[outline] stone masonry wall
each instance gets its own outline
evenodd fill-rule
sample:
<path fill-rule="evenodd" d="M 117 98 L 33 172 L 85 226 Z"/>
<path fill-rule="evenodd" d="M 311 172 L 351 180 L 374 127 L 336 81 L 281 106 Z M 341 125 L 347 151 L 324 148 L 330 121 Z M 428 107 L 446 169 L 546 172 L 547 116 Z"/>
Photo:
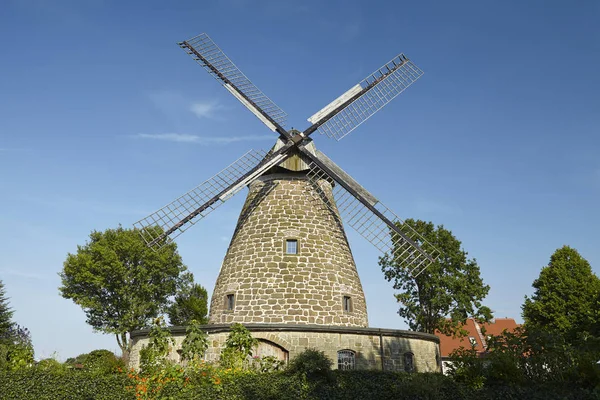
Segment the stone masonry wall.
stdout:
<path fill-rule="evenodd" d="M 338 216 L 309 194 L 310 186 L 304 173 L 289 172 L 263 176 L 250 185 L 248 195 L 214 289 L 211 301 L 209 320 L 211 324 L 234 323 L 295 323 L 346 326 L 368 326 L 365 298 L 349 245 Z M 296 239 L 298 243 L 298 254 L 285 254 L 286 239 Z M 351 305 L 349 313 L 343 309 L 343 296 L 350 297 Z M 234 310 L 227 310 L 227 295 L 234 295 Z M 324 180 L 321 184 L 327 197 L 331 197 L 331 186 Z"/>
<path fill-rule="evenodd" d="M 259 323 L 249 327 L 254 337 L 273 343 L 288 352 L 290 360 L 307 348 L 315 348 L 324 352 L 334 362 L 333 369 L 337 368 L 337 352 L 341 350 L 350 350 L 355 353 L 356 369 L 382 369 L 380 342 L 383 344 L 383 369 L 389 371 L 403 371 L 404 367 L 405 353 L 412 353 L 415 372 L 440 372 L 440 361 L 439 340 L 436 336 L 406 331 L 382 329 L 361 328 L 357 329 L 311 329 L 310 325 L 303 329 L 266 329 L 261 329 Z M 226 326 L 209 333 L 209 348 L 205 356 L 206 361 L 217 361 L 229 332 Z M 139 350 L 149 342 L 146 335 L 138 335 L 133 338 L 133 350 L 131 356 L 131 366 L 137 368 L 139 364 Z M 181 330 L 173 333 L 176 341 L 176 348 L 180 348 L 185 333 Z M 178 362 L 178 355 L 173 351 L 173 359 Z M 263 326 L 273 328 L 273 325 Z"/>

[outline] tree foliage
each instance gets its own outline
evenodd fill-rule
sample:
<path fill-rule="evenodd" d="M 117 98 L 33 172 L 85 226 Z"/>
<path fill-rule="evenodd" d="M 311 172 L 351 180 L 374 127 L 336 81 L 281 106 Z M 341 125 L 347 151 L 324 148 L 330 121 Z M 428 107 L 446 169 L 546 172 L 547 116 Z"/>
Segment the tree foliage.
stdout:
<path fill-rule="evenodd" d="M 233 368 L 242 369 L 248 367 L 249 363 L 249 359 L 253 353 L 253 348 L 257 346 L 259 342 L 258 339 L 254 338 L 248 329 L 240 323 L 235 323 L 231 325 L 231 330 L 225 342 L 225 346 L 220 355 L 220 365 L 226 368 Z"/>
<path fill-rule="evenodd" d="M 567 245 L 555 251 L 546 267 L 543 267 L 538 278 L 533 282 L 534 294 L 529 298 L 525 297 L 525 302 L 522 307 L 524 320 L 527 327 L 538 330 L 547 330 L 563 336 L 569 341 L 574 341 L 577 337 L 591 334 L 598 335 L 598 326 L 600 322 L 600 312 L 598 300 L 600 299 L 600 280 L 592 271 L 590 264 L 574 249 Z"/>
<path fill-rule="evenodd" d="M 30 333 L 28 329 L 15 323 L 12 318 L 14 312 L 10 307 L 3 282 L 0 279 L 0 371 L 11 370 L 15 370 L 32 365 L 34 360 L 34 351 Z"/>
<path fill-rule="evenodd" d="M 81 354 L 74 358 L 69 358 L 65 361 L 64 366 L 78 370 L 90 372 L 94 374 L 105 375 L 117 373 L 120 370 L 124 370 L 127 368 L 122 359 L 118 357 L 111 351 L 103 349 L 97 349 L 99 350 L 94 350 L 89 353 Z"/>
<path fill-rule="evenodd" d="M 149 344 L 144 346 L 140 351 L 140 367 L 142 371 L 149 372 L 155 371 L 165 366 L 170 363 L 169 357 L 173 349 L 175 342 L 169 330 L 165 325 L 163 318 L 160 317 L 155 319 L 149 333 Z"/>
<path fill-rule="evenodd" d="M 589 389 L 600 388 L 600 369 L 596 364 L 600 356 L 600 341 L 595 338 L 579 339 L 572 343 L 567 342 L 561 334 L 532 327 L 519 327 L 513 332 L 505 331 L 501 334 L 488 339 L 486 352 L 482 358 L 475 349 L 458 348 L 451 353 L 452 362 L 449 373 L 456 381 L 474 388 L 491 387 L 510 385 L 526 386 L 534 384 L 551 384 L 564 388 L 576 387 Z"/>
<path fill-rule="evenodd" d="M 11 328 L 13 324 L 12 320 L 13 310 L 10 308 L 8 299 L 4 285 L 4 284 L 0 279 L 0 336 L 4 335 Z"/>
<path fill-rule="evenodd" d="M 177 293 L 180 288 L 190 284 L 192 277 L 183 263 L 174 243 L 166 244 L 158 250 L 148 248 L 141 237 L 139 231 L 119 227 L 102 232 L 93 231 L 88 242 L 82 246 L 78 246 L 76 254 L 68 254 L 61 275 L 62 285 L 59 289 L 62 296 L 73 301 L 83 308 L 89 324 L 97 331 L 114 334 L 125 358 L 129 355 L 131 343 L 127 335 L 129 332 L 149 326 L 152 320 L 165 310 L 169 303 L 169 298 Z"/>
<path fill-rule="evenodd" d="M 410 329 L 433 334 L 437 329 L 445 334 L 460 334 L 460 326 L 470 317 L 485 321 L 492 318 L 491 310 L 481 303 L 489 291 L 489 286 L 485 285 L 480 275 L 480 270 L 476 260 L 467 258 L 468 253 L 461 248 L 461 242 L 453 236 L 452 232 L 440 225 L 435 227 L 433 223 L 409 219 L 404 222 L 417 231 L 432 245 L 441 251 L 441 257 L 415 278 L 400 260 L 394 260 L 388 255 L 381 258 L 379 263 L 387 280 L 393 282 L 393 288 L 401 292 L 395 295 L 401 305 L 398 313 L 409 325 Z M 406 229 L 399 224 L 399 228 Z"/>
<path fill-rule="evenodd" d="M 169 319 L 171 325 L 178 326 L 186 326 L 190 324 L 193 319 L 202 325 L 208 323 L 208 297 L 206 289 L 199 284 L 193 284 L 182 289 L 175 297 L 173 304 L 169 307 L 167 312 Z"/>
<path fill-rule="evenodd" d="M 307 377 L 329 377 L 333 363 L 333 361 L 322 351 L 312 348 L 307 348 L 291 360 L 288 366 L 287 371 L 293 374 L 301 374 Z"/>
<path fill-rule="evenodd" d="M 28 329 L 17 324 L 13 323 L 8 330 L 4 332 L 0 339 L 0 370 L 9 370 L 13 371 L 33 365 L 34 360 L 34 351 L 30 333 Z"/>
<path fill-rule="evenodd" d="M 208 334 L 204 331 L 200 329 L 201 324 L 197 320 L 192 320 L 188 325 L 186 331 L 186 335 L 182 343 L 181 350 L 181 358 L 188 361 L 199 360 L 202 358 L 208 348 Z"/>

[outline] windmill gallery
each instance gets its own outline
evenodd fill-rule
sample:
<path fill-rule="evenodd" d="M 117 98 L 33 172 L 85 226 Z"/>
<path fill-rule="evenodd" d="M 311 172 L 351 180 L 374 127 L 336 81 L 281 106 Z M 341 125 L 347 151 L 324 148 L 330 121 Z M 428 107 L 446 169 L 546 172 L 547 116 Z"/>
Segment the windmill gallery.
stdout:
<path fill-rule="evenodd" d="M 259 341 L 257 355 L 272 355 L 286 361 L 307 348 L 322 350 L 341 368 L 400 370 L 425 372 L 440 371 L 439 339 L 433 334 L 368 327 L 366 301 L 343 226 L 350 226 L 384 253 L 391 254 L 416 276 L 440 254 L 435 249 L 325 155 L 317 150 L 310 136 L 316 131 L 339 141 L 399 94 L 423 74 L 405 55 L 400 54 L 307 120 L 313 125 L 302 132 L 284 129 L 286 114 L 255 86 L 248 79 L 205 33 L 178 44 L 279 137 L 271 150 L 265 153 L 250 151 L 216 175 L 161 209 L 136 223 L 149 246 L 160 246 L 177 236 L 247 186 L 249 190 L 213 291 L 208 324 L 204 328 L 209 334 L 208 360 L 216 360 L 228 334 L 231 323 L 243 323 Z M 140 348 L 148 343 L 147 331 L 133 332 L 132 365 L 138 365 Z M 180 346 L 186 328 L 172 327 L 172 333 Z"/>

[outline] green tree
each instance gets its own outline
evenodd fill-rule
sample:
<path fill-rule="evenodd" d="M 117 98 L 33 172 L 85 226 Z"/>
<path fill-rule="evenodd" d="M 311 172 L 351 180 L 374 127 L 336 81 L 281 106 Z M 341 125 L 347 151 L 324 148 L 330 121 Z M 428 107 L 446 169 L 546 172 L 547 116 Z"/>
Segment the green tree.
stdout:
<path fill-rule="evenodd" d="M 460 327 L 469 316 L 485 322 L 492 318 L 491 310 L 480 303 L 489 291 L 489 286 L 485 285 L 480 275 L 480 269 L 475 259 L 467 259 L 468 253 L 461 248 L 461 242 L 454 237 L 452 233 L 441 225 L 435 227 L 433 223 L 419 220 L 408 219 L 404 222 L 416 231 L 441 252 L 440 258 L 415 278 L 400 260 L 393 260 L 388 254 L 380 259 L 379 263 L 387 280 L 393 282 L 393 287 L 401 292 L 395 295 L 401 305 L 398 313 L 409 325 L 410 329 L 433 334 L 436 330 L 449 335 L 462 333 Z M 401 229 L 408 228 L 398 224 Z"/>
<path fill-rule="evenodd" d="M 175 297 L 174 301 L 169 307 L 167 312 L 169 319 L 171 325 L 178 326 L 186 326 L 190 324 L 193 319 L 202 325 L 208 323 L 208 297 L 206 289 L 199 284 L 193 284 L 182 289 Z"/>
<path fill-rule="evenodd" d="M 115 335 L 123 354 L 124 362 L 128 361 L 131 345 L 128 335 L 131 331 L 149 326 L 153 319 L 165 311 L 169 304 L 169 298 L 177 293 L 180 288 L 190 285 L 192 277 L 183 263 L 174 243 L 166 244 L 158 250 L 148 248 L 141 237 L 139 231 L 120 227 L 102 232 L 94 231 L 90 234 L 90 239 L 84 246 L 78 246 L 76 254 L 68 254 L 61 274 L 62 286 L 58 289 L 64 298 L 71 299 L 82 308 L 86 314 L 88 323 L 97 331 Z"/>
<path fill-rule="evenodd" d="M 600 280 L 592 271 L 590 264 L 574 249 L 567 245 L 555 251 L 546 267 L 543 267 L 538 278 L 533 283 L 534 293 L 530 298 L 526 297 L 522 307 L 525 326 L 530 329 L 550 331 L 563 336 L 569 343 L 579 337 L 597 333 L 600 320 L 598 312 L 598 301 L 600 294 Z"/>
<path fill-rule="evenodd" d="M 12 320 L 13 310 L 10 308 L 8 299 L 5 289 L 4 284 L 0 279 L 0 337 L 4 336 L 10 329 L 13 324 Z"/>

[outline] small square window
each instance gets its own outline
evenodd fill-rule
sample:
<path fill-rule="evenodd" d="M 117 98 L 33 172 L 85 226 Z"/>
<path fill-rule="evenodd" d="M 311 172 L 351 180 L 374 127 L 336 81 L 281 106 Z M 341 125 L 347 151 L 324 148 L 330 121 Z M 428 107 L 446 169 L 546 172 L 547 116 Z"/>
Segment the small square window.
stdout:
<path fill-rule="evenodd" d="M 351 312 L 352 310 L 352 306 L 351 297 L 349 296 L 343 296 L 343 308 L 344 312 Z"/>
<path fill-rule="evenodd" d="M 227 294 L 226 297 L 225 306 L 226 304 L 226 310 L 233 310 L 234 308 L 235 298 L 234 294 Z"/>
<path fill-rule="evenodd" d="M 287 239 L 286 242 L 286 254 L 298 254 L 298 241 L 295 239 Z"/>

